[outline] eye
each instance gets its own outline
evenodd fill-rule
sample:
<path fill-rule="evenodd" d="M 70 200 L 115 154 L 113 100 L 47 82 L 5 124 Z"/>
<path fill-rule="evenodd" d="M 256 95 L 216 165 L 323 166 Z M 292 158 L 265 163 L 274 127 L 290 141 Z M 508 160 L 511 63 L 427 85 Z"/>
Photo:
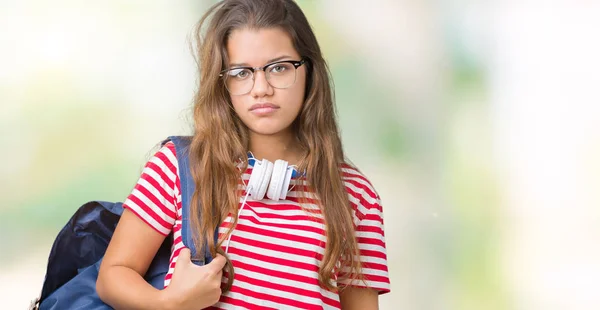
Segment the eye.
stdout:
<path fill-rule="evenodd" d="M 270 72 L 275 73 L 282 73 L 288 69 L 286 65 L 284 64 L 275 64 L 277 65 L 272 65 L 274 66 L 270 68 Z"/>
<path fill-rule="evenodd" d="M 246 79 L 251 76 L 251 73 L 249 69 L 245 68 L 239 68 L 237 69 L 232 69 L 227 72 L 227 75 L 230 77 L 241 80 Z"/>

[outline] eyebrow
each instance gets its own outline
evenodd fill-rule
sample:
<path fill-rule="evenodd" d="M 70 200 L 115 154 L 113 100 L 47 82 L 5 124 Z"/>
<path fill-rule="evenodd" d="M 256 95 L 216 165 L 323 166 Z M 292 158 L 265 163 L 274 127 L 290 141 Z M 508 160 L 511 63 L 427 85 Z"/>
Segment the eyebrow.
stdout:
<path fill-rule="evenodd" d="M 279 61 L 286 58 L 291 58 L 291 56 L 285 55 L 268 60 L 265 64 L 269 64 L 274 62 Z M 230 68 L 237 67 L 252 67 L 247 63 L 232 63 L 228 65 Z"/>

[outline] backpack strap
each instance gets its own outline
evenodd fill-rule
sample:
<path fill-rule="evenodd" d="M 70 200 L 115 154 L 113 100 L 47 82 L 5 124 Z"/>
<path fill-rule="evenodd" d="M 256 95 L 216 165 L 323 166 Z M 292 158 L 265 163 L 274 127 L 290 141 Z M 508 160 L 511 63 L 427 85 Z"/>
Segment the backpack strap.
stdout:
<path fill-rule="evenodd" d="M 192 261 L 198 265 L 202 265 L 210 263 L 212 260 L 212 256 L 207 246 L 204 247 L 204 255 L 198 255 L 193 240 L 193 234 L 191 226 L 191 220 L 190 207 L 191 199 L 195 189 L 195 183 L 190 173 L 189 158 L 189 149 L 192 138 L 191 136 L 170 136 L 163 144 L 170 140 L 175 144 L 176 155 L 178 162 L 181 192 L 182 206 L 182 240 L 185 246 L 189 248 L 191 252 Z M 215 244 L 217 243 L 218 235 L 218 226 L 215 232 Z"/>

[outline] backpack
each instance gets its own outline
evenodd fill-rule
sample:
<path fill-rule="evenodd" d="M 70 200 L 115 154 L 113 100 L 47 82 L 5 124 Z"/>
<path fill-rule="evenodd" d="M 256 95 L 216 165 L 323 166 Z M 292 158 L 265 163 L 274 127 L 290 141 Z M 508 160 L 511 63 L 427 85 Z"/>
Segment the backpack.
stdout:
<path fill-rule="evenodd" d="M 86 309 L 97 310 L 113 309 L 101 301 L 96 291 L 96 283 L 99 267 L 106 250 L 123 210 L 122 202 L 91 201 L 81 206 L 62 229 L 57 236 L 50 251 L 46 274 L 40 297 L 32 302 L 30 309 L 49 310 L 67 309 L 72 310 Z M 196 250 L 194 246 L 190 221 L 190 211 L 189 204 L 194 190 L 195 184 L 190 174 L 188 152 L 191 137 L 183 136 L 172 136 L 162 142 L 162 146 L 169 141 L 174 142 L 178 161 L 182 202 L 182 240 L 185 246 L 190 249 L 192 258 L 196 257 Z M 163 289 L 165 276 L 169 268 L 171 249 L 173 238 L 172 233 L 164 240 L 144 277 L 145 280 L 157 289 Z M 202 260 L 194 260 L 194 264 L 201 265 L 211 262 L 212 258 L 209 250 L 206 246 Z M 215 231 L 215 239 L 219 235 Z"/>

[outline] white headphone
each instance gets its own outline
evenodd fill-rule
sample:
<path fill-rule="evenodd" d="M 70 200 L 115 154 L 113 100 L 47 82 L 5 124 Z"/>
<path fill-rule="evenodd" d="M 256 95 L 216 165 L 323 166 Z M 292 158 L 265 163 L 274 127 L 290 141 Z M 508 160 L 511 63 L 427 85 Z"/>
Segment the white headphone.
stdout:
<path fill-rule="evenodd" d="M 262 200 L 266 194 L 269 199 L 275 200 L 286 199 L 289 187 L 292 177 L 297 174 L 295 166 L 288 166 L 288 162 L 284 160 L 276 160 L 274 164 L 266 159 L 258 160 L 250 152 L 248 155 L 248 160 L 251 165 L 253 164 L 253 169 L 247 185 L 247 191 L 253 200 Z"/>
<path fill-rule="evenodd" d="M 296 177 L 298 173 L 294 165 L 288 167 L 288 162 L 283 160 L 276 160 L 274 164 L 265 159 L 261 160 L 256 159 L 251 152 L 248 152 L 248 163 L 254 166 L 246 188 L 246 194 L 237 215 L 238 220 L 249 196 L 254 200 L 262 200 L 266 192 L 268 198 L 275 200 L 286 199 L 289 187 L 292 177 Z M 225 253 L 228 253 L 229 246 L 233 232 L 232 230 L 227 239 Z"/>

